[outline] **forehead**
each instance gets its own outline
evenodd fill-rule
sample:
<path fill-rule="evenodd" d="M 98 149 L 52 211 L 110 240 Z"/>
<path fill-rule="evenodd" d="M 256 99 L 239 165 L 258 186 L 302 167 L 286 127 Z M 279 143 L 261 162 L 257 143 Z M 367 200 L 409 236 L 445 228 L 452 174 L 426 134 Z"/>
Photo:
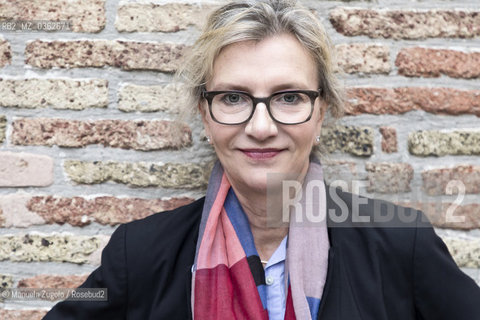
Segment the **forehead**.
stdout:
<path fill-rule="evenodd" d="M 260 41 L 244 41 L 225 46 L 214 61 L 211 80 L 207 84 L 208 90 L 248 89 L 250 91 L 271 91 L 277 87 L 283 87 L 287 89 L 316 89 L 318 82 L 315 61 L 311 55 L 292 34 L 283 34 L 266 38 Z"/>

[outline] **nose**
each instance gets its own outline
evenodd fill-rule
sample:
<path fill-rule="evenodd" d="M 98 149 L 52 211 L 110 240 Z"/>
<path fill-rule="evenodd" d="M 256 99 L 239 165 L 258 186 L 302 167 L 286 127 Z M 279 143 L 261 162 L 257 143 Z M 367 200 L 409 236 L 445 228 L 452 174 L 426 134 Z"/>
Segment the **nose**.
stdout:
<path fill-rule="evenodd" d="M 259 103 L 256 107 L 254 113 L 248 123 L 245 129 L 246 134 L 253 137 L 258 140 L 263 141 L 273 136 L 277 135 L 278 131 L 277 125 L 271 117 L 264 103 Z"/>

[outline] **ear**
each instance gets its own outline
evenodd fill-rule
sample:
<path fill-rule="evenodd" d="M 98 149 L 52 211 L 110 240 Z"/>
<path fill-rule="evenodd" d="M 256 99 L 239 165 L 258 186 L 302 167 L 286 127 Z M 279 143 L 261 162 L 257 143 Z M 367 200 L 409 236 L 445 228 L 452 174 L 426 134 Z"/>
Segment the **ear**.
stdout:
<path fill-rule="evenodd" d="M 328 107 L 328 104 L 324 101 L 323 100 L 319 102 L 319 115 L 317 119 L 316 128 L 315 132 L 316 136 L 319 136 L 321 132 L 323 122 L 325 118 L 326 111 Z"/>
<path fill-rule="evenodd" d="M 203 125 L 204 127 L 204 131 L 206 136 L 210 136 L 210 133 L 208 121 L 209 115 L 206 107 L 204 103 L 200 102 L 199 102 L 197 106 L 201 116 Z"/>

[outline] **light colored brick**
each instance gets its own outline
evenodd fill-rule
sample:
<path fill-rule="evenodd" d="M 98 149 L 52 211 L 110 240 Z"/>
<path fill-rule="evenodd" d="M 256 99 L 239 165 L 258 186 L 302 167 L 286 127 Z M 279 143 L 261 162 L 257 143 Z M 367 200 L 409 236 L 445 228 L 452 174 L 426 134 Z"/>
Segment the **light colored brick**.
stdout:
<path fill-rule="evenodd" d="M 428 170 L 422 172 L 423 186 L 426 192 L 430 195 L 443 195 L 447 194 L 447 187 L 449 183 L 453 186 L 457 182 L 464 185 L 466 194 L 480 194 L 480 166 L 466 165 L 462 165 L 451 168 L 444 168 Z M 454 187 L 450 193 L 457 194 L 460 192 Z"/>
<path fill-rule="evenodd" d="M 349 36 L 366 36 L 374 38 L 413 39 L 436 38 L 472 38 L 480 35 L 480 11 L 476 10 L 401 10 L 379 9 L 361 9 L 355 8 L 337 7 L 330 12 L 330 20 L 335 29 L 342 34 Z"/>
<path fill-rule="evenodd" d="M 451 202 L 442 202 L 439 201 L 435 202 L 427 202 L 405 203 L 399 203 L 401 206 L 412 207 L 425 213 L 433 226 L 440 228 L 456 229 L 461 230 L 469 230 L 480 229 L 480 204 L 476 203 L 468 204 L 459 204 Z"/>
<path fill-rule="evenodd" d="M 0 196 L 0 226 L 5 228 L 18 227 L 24 228 L 33 225 L 45 224 L 45 220 L 39 215 L 35 213 L 28 210 L 27 207 L 28 202 L 31 200 L 32 196 L 25 192 L 19 191 L 19 192 Z"/>
<path fill-rule="evenodd" d="M 18 284 L 18 288 L 76 288 L 82 284 L 88 276 L 88 274 L 84 275 L 57 275 L 41 274 L 36 276 L 19 280 Z"/>
<path fill-rule="evenodd" d="M 398 68 L 399 74 L 414 77 L 438 77 L 443 74 L 455 78 L 464 78 L 468 79 L 480 77 L 480 52 L 463 52 L 454 50 L 434 49 L 415 47 L 400 50 L 395 63 Z"/>
<path fill-rule="evenodd" d="M 116 162 L 111 161 L 107 162 L 89 162 L 69 160 L 64 162 L 64 170 L 71 180 L 77 183 L 84 184 L 96 184 L 111 181 L 125 184 L 136 187 L 149 187 L 154 186 L 166 188 L 183 189 L 192 189 L 205 188 L 211 169 L 211 164 L 203 164 L 185 163 L 187 164 L 173 163 L 162 164 L 141 162 L 136 163 Z"/>
<path fill-rule="evenodd" d="M 376 163 L 368 162 L 364 165 L 368 174 L 368 183 L 367 192 L 390 193 L 397 193 L 408 192 L 411 190 L 410 185 L 413 175 L 413 169 L 411 165 L 406 163 Z"/>
<path fill-rule="evenodd" d="M 174 32 L 187 29 L 190 26 L 194 26 L 200 29 L 206 19 L 207 15 L 214 7 L 207 5 L 195 5 L 183 3 L 169 3 L 165 4 L 145 3 L 126 3 L 118 7 L 117 15 L 115 23 L 116 29 L 121 32 Z"/>
<path fill-rule="evenodd" d="M 431 130 L 433 131 L 418 131 L 410 133 L 408 139 L 408 146 L 411 154 L 419 156 L 434 156 L 457 155 L 480 155 L 480 131 L 474 130 L 440 131 Z"/>
<path fill-rule="evenodd" d="M 178 113 L 181 105 L 185 104 L 185 92 L 181 86 L 173 84 L 154 86 L 139 86 L 141 85 L 128 84 L 121 88 L 118 94 L 118 107 L 120 111 L 131 112 L 137 111 L 144 112 L 152 112 L 163 111 L 174 114 Z"/>
<path fill-rule="evenodd" d="M 11 288 L 13 287 L 13 277 L 10 275 L 0 274 L 0 289 Z"/>
<path fill-rule="evenodd" d="M 52 21 L 63 20 L 67 20 L 71 22 L 71 30 L 77 32 L 99 32 L 104 28 L 106 23 L 105 8 L 105 0 L 31 0 L 27 1 L 17 0 L 0 0 L 0 11 L 3 19 L 22 20 L 47 20 Z"/>
<path fill-rule="evenodd" d="M 0 309 L 0 318 L 3 320 L 40 320 L 44 317 L 47 312 L 46 310 L 24 310 L 4 309 Z"/>
<path fill-rule="evenodd" d="M 5 138 L 5 135 L 7 123 L 7 120 L 5 116 L 1 115 L 0 116 L 0 143 L 4 143 L 3 142 Z"/>
<path fill-rule="evenodd" d="M 46 223 L 68 223 L 74 226 L 83 226 L 95 222 L 102 224 L 115 225 L 146 217 L 154 213 L 173 209 L 177 207 L 190 203 L 194 200 L 190 198 L 152 199 L 128 198 L 118 198 L 110 196 L 97 197 L 93 199 L 88 199 L 80 197 L 69 198 L 48 196 L 35 196 L 26 204 L 28 209 L 42 217 Z"/>
<path fill-rule="evenodd" d="M 480 239 L 466 239 L 450 237 L 441 237 L 446 244 L 453 258 L 459 267 L 472 268 L 480 268 Z"/>
<path fill-rule="evenodd" d="M 10 43 L 7 41 L 3 39 L 4 38 L 0 36 L 0 67 L 3 67 L 7 65 L 7 64 L 11 64 L 12 53 L 11 50 Z"/>
<path fill-rule="evenodd" d="M 430 113 L 455 115 L 464 114 L 472 114 L 480 116 L 480 90 L 463 90 L 448 88 L 434 88 L 412 87 L 390 88 L 360 87 L 352 87 L 347 90 L 347 96 L 346 113 L 352 115 L 358 115 L 363 113 L 380 114 L 400 114 L 415 110 L 422 110 Z"/>
<path fill-rule="evenodd" d="M 154 70 L 164 72 L 174 72 L 178 67 L 181 62 L 185 46 L 181 44 L 111 40 L 83 40 L 61 41 L 50 41 L 36 40 L 27 43 L 25 51 L 26 63 L 38 68 L 51 68 L 55 67 L 64 68 L 93 67 L 100 67 L 109 66 L 118 67 L 124 70 Z"/>
<path fill-rule="evenodd" d="M 388 74 L 391 70 L 389 54 L 389 49 L 387 46 L 367 43 L 354 43 L 352 44 L 341 44 L 336 46 L 336 58 L 338 62 L 338 65 L 344 72 L 349 73 L 384 74 Z"/>
<path fill-rule="evenodd" d="M 0 107 L 30 108 L 40 108 L 47 107 L 59 109 L 82 110 L 88 108 L 104 108 L 108 106 L 108 81 L 100 79 L 81 80 L 59 79 L 36 79 L 35 78 L 18 80 L 0 79 Z"/>
<path fill-rule="evenodd" d="M 320 145 L 328 152 L 340 151 L 350 153 L 359 156 L 370 156 L 373 152 L 373 146 L 374 140 L 373 129 L 369 127 L 365 127 L 345 126 L 338 125 L 331 127 L 326 127 L 322 128 Z"/>
<path fill-rule="evenodd" d="M 382 136 L 382 141 L 381 143 L 382 147 L 382 151 L 386 153 L 393 153 L 398 151 L 397 142 L 397 133 L 395 128 L 389 127 L 380 127 L 379 129 Z"/>
<path fill-rule="evenodd" d="M 0 152 L 0 187 L 7 187 L 48 186 L 53 183 L 53 159 L 48 156 L 24 153 Z"/>
<path fill-rule="evenodd" d="M 0 235 L 0 261 L 7 260 L 15 262 L 67 262 L 79 264 L 88 263 L 92 263 L 92 255 L 96 252 L 101 251 L 105 243 L 105 236 L 85 236 L 77 235 L 55 234 L 25 233 L 27 234 L 5 235 Z"/>
<path fill-rule="evenodd" d="M 107 147 L 141 150 L 156 150 L 170 148 L 179 148 L 191 145 L 191 130 L 187 125 L 173 122 L 160 120 L 146 121 L 140 120 L 136 121 L 112 120 L 84 121 L 61 119 L 31 118 L 18 119 L 13 122 L 12 143 L 18 145 L 45 145 L 49 146 L 56 145 L 63 147 L 83 147 L 90 144 L 101 144 Z"/>
<path fill-rule="evenodd" d="M 348 187 L 351 188 L 352 181 L 357 180 L 365 180 L 366 176 L 359 171 L 356 163 L 348 161 L 335 161 L 326 159 L 322 160 L 323 174 L 326 184 L 330 185 L 334 183 L 342 182 L 346 182 Z"/>

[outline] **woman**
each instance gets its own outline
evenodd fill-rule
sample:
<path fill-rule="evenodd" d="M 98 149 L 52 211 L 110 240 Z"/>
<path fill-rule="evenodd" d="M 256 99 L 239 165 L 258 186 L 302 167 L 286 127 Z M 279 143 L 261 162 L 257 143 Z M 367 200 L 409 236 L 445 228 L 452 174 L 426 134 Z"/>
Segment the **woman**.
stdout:
<path fill-rule="evenodd" d="M 191 90 L 192 104 L 200 111 L 208 141 L 214 148 L 219 160 L 213 170 L 205 197 L 189 205 L 120 226 L 114 233 L 102 256 L 102 265 L 90 275 L 82 287 L 86 288 L 99 287 L 108 289 L 108 302 L 61 302 L 47 314 L 46 319 L 296 319 L 472 319 L 480 317 L 480 288 L 458 269 L 444 245 L 420 213 L 325 187 L 320 164 L 310 156 L 318 142 L 327 107 L 334 116 L 341 113 L 341 96 L 333 75 L 329 41 L 321 25 L 309 11 L 288 0 L 237 1 L 224 6 L 213 13 L 180 74 Z"/>

